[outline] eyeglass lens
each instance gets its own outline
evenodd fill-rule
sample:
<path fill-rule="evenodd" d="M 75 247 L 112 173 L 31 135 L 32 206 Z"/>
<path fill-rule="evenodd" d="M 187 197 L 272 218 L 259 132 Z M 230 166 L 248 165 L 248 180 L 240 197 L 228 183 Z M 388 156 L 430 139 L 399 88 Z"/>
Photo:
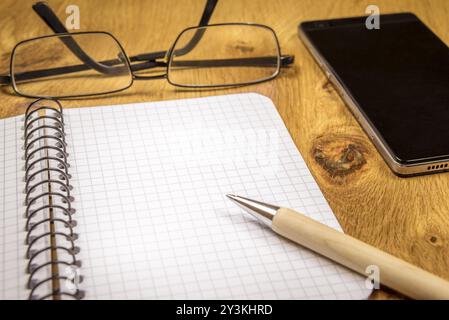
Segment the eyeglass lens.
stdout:
<path fill-rule="evenodd" d="M 276 37 L 272 30 L 263 26 L 239 24 L 228 24 L 186 29 L 178 38 L 174 46 L 169 64 L 168 75 L 169 81 L 173 84 L 182 86 L 199 87 L 248 84 L 265 80 L 272 78 L 279 72 L 280 64 L 279 49 Z M 200 32 L 201 38 L 194 47 L 183 51 Z"/>
<path fill-rule="evenodd" d="M 67 96 L 93 95 L 111 92 L 127 88 L 132 82 L 132 75 L 125 54 L 116 40 L 111 36 L 105 33 L 83 33 L 85 34 L 59 35 L 34 39 L 22 43 L 17 46 L 12 57 L 12 78 L 18 92 L 25 95 L 32 96 L 62 97 Z"/>

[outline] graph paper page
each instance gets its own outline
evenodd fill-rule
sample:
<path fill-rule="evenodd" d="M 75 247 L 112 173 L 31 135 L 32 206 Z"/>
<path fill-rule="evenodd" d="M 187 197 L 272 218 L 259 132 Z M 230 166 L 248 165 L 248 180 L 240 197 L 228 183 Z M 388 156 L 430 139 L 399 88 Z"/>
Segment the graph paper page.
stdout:
<path fill-rule="evenodd" d="M 205 98 L 65 110 L 75 201 L 77 227 L 84 280 L 81 286 L 88 299 L 131 298 L 142 299 L 300 299 L 367 298 L 370 292 L 365 287 L 365 279 L 304 248 L 283 239 L 255 220 L 226 198 L 225 194 L 232 193 L 295 209 L 336 229 L 341 228 L 291 138 L 271 100 L 258 94 L 238 94 Z"/>

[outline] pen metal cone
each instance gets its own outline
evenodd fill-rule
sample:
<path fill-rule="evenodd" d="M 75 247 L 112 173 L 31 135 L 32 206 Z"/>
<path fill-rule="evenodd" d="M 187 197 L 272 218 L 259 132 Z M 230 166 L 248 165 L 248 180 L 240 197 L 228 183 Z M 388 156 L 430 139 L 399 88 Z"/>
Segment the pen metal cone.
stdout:
<path fill-rule="evenodd" d="M 275 214 L 280 207 L 273 205 L 254 200 L 236 195 L 231 194 L 227 194 L 226 196 L 249 213 L 265 224 L 271 227 L 271 223 Z"/>

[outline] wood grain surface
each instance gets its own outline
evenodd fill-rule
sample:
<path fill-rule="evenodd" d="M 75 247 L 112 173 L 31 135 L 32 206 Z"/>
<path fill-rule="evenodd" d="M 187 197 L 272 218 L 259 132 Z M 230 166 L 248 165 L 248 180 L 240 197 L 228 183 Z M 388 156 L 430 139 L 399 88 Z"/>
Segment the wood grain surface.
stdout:
<path fill-rule="evenodd" d="M 449 280 L 449 173 L 403 179 L 396 177 L 390 170 L 297 36 L 297 26 L 301 21 L 317 19 L 364 15 L 367 5 L 375 3 L 383 13 L 413 11 L 447 44 L 449 44 L 449 1 L 445 0 L 262 0 L 220 0 L 210 23 L 233 22 L 255 22 L 271 26 L 277 33 L 283 53 L 296 55 L 296 62 L 292 67 L 284 70 L 276 80 L 256 85 L 232 89 L 192 91 L 175 88 L 163 80 L 140 81 L 127 91 L 110 96 L 63 102 L 65 107 L 76 107 L 187 98 L 241 92 L 257 92 L 272 98 L 290 133 L 346 233 Z M 205 1 L 201 0 L 184 1 L 128 0 L 75 0 L 61 1 L 49 0 L 48 2 L 64 22 L 66 18 L 65 7 L 70 4 L 78 4 L 81 14 L 81 31 L 109 31 L 121 41 L 129 55 L 168 49 L 181 30 L 198 23 Z M 16 43 L 24 39 L 52 33 L 30 8 L 34 1 L 2 0 L 0 4 L 0 71 L 8 72 L 10 53 Z M 30 100 L 15 96 L 10 88 L 0 88 L 0 118 L 22 114 L 26 105 Z M 374 293 L 372 298 L 398 298 L 399 296 L 386 289 Z"/>

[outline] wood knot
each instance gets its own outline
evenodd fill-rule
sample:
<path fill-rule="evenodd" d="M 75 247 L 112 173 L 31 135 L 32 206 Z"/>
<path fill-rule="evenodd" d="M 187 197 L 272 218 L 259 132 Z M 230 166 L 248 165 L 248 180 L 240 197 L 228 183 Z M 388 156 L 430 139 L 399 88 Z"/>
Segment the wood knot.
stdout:
<path fill-rule="evenodd" d="M 327 80 L 323 83 L 322 88 L 327 94 L 333 94 L 335 90 L 333 86 L 329 80 Z"/>
<path fill-rule="evenodd" d="M 426 237 L 430 244 L 435 247 L 440 247 L 444 246 L 444 240 L 440 237 L 436 235 L 433 233 L 429 234 L 427 234 L 427 237 Z"/>
<path fill-rule="evenodd" d="M 238 40 L 234 45 L 230 45 L 230 49 L 233 51 L 237 50 L 243 53 L 249 53 L 253 52 L 255 48 L 246 42 L 244 41 Z"/>
<path fill-rule="evenodd" d="M 323 169 L 329 173 L 331 177 L 344 177 L 361 169 L 367 162 L 365 156 L 367 150 L 360 139 L 352 136 L 328 136 L 324 137 L 319 137 L 315 142 L 312 148 L 312 155 L 315 160 Z"/>

